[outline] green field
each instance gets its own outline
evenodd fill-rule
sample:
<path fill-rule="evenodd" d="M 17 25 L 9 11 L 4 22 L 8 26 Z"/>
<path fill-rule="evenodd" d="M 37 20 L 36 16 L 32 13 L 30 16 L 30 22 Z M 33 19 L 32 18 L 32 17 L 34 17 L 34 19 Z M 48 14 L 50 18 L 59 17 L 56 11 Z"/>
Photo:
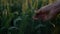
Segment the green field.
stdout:
<path fill-rule="evenodd" d="M 51 22 L 51 21 L 48 21 L 48 23 L 47 22 L 44 24 L 39 19 L 38 21 L 35 21 L 32 19 L 32 17 L 35 13 L 34 13 L 35 10 L 40 8 L 50 3 L 53 3 L 54 2 L 53 0 L 0 0 L 0 34 L 40 34 L 41 33 L 41 31 L 45 31 L 45 33 L 53 33 L 53 31 L 54 30 L 52 26 L 49 22 Z M 57 18 L 52 23 L 56 23 L 59 22 L 59 19 L 60 19 L 59 17 L 60 17 L 58 14 Z M 43 33 L 44 34 L 44 32 Z M 40 27 L 41 27 L 41 28 Z M 39 28 L 40 28 L 40 29 Z"/>

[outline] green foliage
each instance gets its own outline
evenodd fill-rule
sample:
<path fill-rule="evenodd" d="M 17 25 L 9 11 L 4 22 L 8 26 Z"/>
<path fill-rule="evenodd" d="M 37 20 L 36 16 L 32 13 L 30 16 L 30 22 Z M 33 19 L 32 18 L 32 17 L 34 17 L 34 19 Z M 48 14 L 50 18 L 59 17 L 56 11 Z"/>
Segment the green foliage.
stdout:
<path fill-rule="evenodd" d="M 49 34 L 50 33 L 52 32 L 49 32 L 51 30 L 49 29 L 51 26 L 50 27 L 48 26 L 51 25 L 49 22 L 48 24 L 50 24 L 48 25 L 47 26 L 47 21 L 45 24 L 41 24 L 44 23 L 40 21 L 42 20 L 34 21 L 32 18 L 32 17 L 34 13 L 35 10 L 40 8 L 44 3 L 43 4 L 43 0 L 1 0 L 0 5 L 0 34 L 40 34 L 42 30 L 43 31 L 45 31 L 45 32 L 42 32 L 44 33 L 46 32 L 47 34 L 47 32 L 46 31 L 49 30 L 48 32 Z M 46 0 L 47 3 L 45 4 L 48 4 L 48 0 Z M 39 30 L 40 27 L 41 30 Z"/>

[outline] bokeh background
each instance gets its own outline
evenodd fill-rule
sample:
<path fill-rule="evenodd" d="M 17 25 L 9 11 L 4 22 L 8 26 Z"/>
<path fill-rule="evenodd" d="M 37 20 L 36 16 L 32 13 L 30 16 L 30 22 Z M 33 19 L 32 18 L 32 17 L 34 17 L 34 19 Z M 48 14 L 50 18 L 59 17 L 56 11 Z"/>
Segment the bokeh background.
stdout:
<path fill-rule="evenodd" d="M 0 0 L 0 34 L 51 34 L 55 32 L 53 32 L 55 28 L 50 24 L 53 23 L 57 23 L 58 22 L 59 24 L 59 19 L 60 19 L 58 14 L 57 18 L 54 20 L 52 21 L 54 22 L 48 21 L 45 23 L 44 23 L 40 20 L 36 21 L 32 19 L 33 14 L 34 16 L 34 11 L 46 5 L 54 2 L 55 1 L 57 0 Z"/>

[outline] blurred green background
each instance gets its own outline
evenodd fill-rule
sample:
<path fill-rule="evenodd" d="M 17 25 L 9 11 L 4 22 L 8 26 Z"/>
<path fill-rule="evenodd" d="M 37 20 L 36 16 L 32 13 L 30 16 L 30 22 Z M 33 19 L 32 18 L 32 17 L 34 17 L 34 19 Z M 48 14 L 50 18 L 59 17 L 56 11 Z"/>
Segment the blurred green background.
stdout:
<path fill-rule="evenodd" d="M 53 33 L 54 28 L 51 24 L 46 22 L 44 25 L 43 22 L 39 21 L 41 20 L 35 21 L 33 20 L 32 17 L 34 14 L 34 12 L 35 10 L 40 8 L 41 7 L 45 6 L 46 5 L 54 2 L 54 0 L 0 0 L 0 34 L 48 34 L 49 32 L 49 34 Z M 56 19 L 57 20 L 53 22 L 55 23 L 60 21 Z M 58 18 L 59 20 L 59 15 Z M 48 22 L 50 22 L 49 20 Z M 57 0 L 55 0 L 55 1 L 56 1 Z M 47 26 L 47 24 L 48 24 L 48 25 Z"/>

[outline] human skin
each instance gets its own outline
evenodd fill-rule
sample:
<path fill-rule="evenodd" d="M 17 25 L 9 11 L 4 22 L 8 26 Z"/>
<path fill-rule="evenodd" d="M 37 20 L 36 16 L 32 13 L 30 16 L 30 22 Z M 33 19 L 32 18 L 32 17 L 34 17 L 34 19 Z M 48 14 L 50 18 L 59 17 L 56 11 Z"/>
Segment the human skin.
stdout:
<path fill-rule="evenodd" d="M 45 6 L 44 6 L 39 9 L 35 11 L 35 15 L 33 15 L 33 19 L 35 20 L 39 20 L 40 19 L 44 22 L 50 20 L 55 19 L 56 16 L 57 18 L 57 16 L 60 12 L 60 0 L 57 0 L 57 1 L 51 4 L 49 4 Z M 60 34 L 60 25 L 56 24 L 58 25 L 53 24 L 55 25 L 55 29 L 53 33 L 54 34 Z"/>
<path fill-rule="evenodd" d="M 46 21 L 56 17 L 60 12 L 60 2 L 56 2 L 51 4 L 50 4 L 43 7 L 42 7 L 36 11 L 34 16 L 33 17 L 34 20 L 42 19 L 40 20 L 45 21 Z"/>

